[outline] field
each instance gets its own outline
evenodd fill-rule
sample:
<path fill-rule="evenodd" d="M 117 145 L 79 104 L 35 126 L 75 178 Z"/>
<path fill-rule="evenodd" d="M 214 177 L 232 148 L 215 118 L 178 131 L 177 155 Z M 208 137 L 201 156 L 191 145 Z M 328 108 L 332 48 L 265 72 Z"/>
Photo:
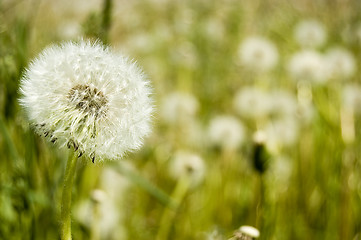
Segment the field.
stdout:
<path fill-rule="evenodd" d="M 317 239 L 339 240 L 361 239 L 361 76 L 361 0 L 256 0 L 252 1 L 230 0 L 79 0 L 75 1 L 35 0 L 0 0 L 0 239 L 12 240 L 25 239 L 60 239 L 62 190 L 68 156 L 73 155 L 73 149 L 61 147 L 36 133 L 24 107 L 19 104 L 21 79 L 32 61 L 49 45 L 72 41 L 86 41 L 102 43 L 110 47 L 112 52 L 126 54 L 141 67 L 151 83 L 154 111 L 151 118 L 152 130 L 139 150 L 129 152 L 120 159 L 99 160 L 86 156 L 79 156 L 72 191 L 72 239 L 114 239 L 158 240 L 173 239 L 203 239 L 208 240 L 253 239 L 245 236 L 237 237 L 239 227 L 247 225 L 257 228 L 260 234 L 259 239 L 292 240 Z"/>

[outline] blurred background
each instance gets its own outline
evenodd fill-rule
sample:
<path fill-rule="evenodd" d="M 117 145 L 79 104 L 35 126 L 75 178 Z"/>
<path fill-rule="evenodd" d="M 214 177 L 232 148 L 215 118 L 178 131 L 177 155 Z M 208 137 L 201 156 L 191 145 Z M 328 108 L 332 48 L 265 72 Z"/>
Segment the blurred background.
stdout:
<path fill-rule="evenodd" d="M 85 160 L 79 161 L 73 194 L 73 239 L 230 239 L 241 225 L 251 225 L 260 231 L 260 239 L 361 239 L 361 81 L 360 77 L 361 25 L 361 2 L 357 0 L 257 0 L 251 1 L 229 0 L 75 0 L 0 0 L 0 239 L 59 239 L 59 218 L 61 190 L 68 150 L 60 149 L 34 134 L 17 100 L 19 79 L 31 60 L 46 46 L 68 40 L 99 39 L 116 51 L 129 55 L 143 68 L 153 85 L 156 110 L 154 117 L 153 132 L 140 151 L 128 154 L 126 158 L 116 162 L 91 164 Z"/>

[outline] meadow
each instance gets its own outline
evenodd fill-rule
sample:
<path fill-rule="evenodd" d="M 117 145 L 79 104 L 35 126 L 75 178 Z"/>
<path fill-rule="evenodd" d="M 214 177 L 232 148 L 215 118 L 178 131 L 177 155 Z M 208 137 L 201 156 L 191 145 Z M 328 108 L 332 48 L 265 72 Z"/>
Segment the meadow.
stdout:
<path fill-rule="evenodd" d="M 237 228 L 246 225 L 259 229 L 259 239 L 325 239 L 332 240 L 361 239 L 361 80 L 359 67 L 361 63 L 361 2 L 357 0 L 217 0 L 79 0 L 75 1 L 35 0 L 0 0 L 0 239 L 8 240 L 31 239 L 60 239 L 60 200 L 67 159 L 72 149 L 61 148 L 36 133 L 18 99 L 22 96 L 19 90 L 20 80 L 32 60 L 48 45 L 83 39 L 102 42 L 113 50 L 127 55 L 141 66 L 151 83 L 155 110 L 152 116 L 152 130 L 140 150 L 128 153 L 121 159 L 91 162 L 86 156 L 80 157 L 77 165 L 72 194 L 72 239 L 112 240 L 133 239 L 139 240 L 192 239 L 218 240 L 237 239 L 253 239 L 244 235 L 237 237 Z"/>

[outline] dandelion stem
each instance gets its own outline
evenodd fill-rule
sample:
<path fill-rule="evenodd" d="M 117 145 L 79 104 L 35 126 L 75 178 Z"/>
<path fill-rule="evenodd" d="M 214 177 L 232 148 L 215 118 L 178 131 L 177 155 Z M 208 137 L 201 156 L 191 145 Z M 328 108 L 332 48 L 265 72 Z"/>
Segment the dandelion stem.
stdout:
<path fill-rule="evenodd" d="M 63 189 L 61 207 L 61 240 L 70 240 L 72 239 L 71 234 L 71 202 L 72 188 L 75 172 L 77 160 L 78 158 L 76 154 L 71 154 L 69 157 L 66 168 Z"/>
<path fill-rule="evenodd" d="M 178 182 L 171 196 L 171 197 L 174 201 L 176 207 L 174 208 L 166 208 L 163 213 L 161 220 L 159 229 L 156 240 L 164 240 L 168 239 L 168 236 L 174 219 L 177 211 L 182 201 L 188 190 L 190 182 L 190 180 L 188 176 L 183 176 Z"/>

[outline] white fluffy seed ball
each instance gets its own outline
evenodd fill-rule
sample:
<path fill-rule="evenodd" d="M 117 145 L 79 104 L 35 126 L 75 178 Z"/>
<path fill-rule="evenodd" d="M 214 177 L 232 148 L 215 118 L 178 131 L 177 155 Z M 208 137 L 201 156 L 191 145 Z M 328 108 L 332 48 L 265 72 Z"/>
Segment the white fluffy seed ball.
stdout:
<path fill-rule="evenodd" d="M 199 103 L 195 96 L 189 93 L 183 92 L 174 92 L 169 94 L 162 100 L 161 107 L 161 116 L 164 121 L 169 124 L 173 124 L 181 122 L 186 122 L 193 119 L 197 112 L 199 108 Z"/>
<path fill-rule="evenodd" d="M 288 66 L 288 70 L 291 76 L 297 81 L 304 81 L 309 82 L 315 84 L 323 84 L 327 81 L 329 74 L 324 56 L 319 53 L 319 52 L 311 50 L 304 50 L 294 53 L 291 58 Z"/>
<path fill-rule="evenodd" d="M 170 163 L 169 172 L 170 176 L 177 180 L 181 179 L 181 178 L 185 177 L 189 178 L 191 187 L 194 187 L 203 181 L 205 173 L 205 165 L 203 159 L 198 155 L 188 151 L 179 150 L 175 154 Z"/>
<path fill-rule="evenodd" d="M 303 47 L 310 47 L 312 48 L 321 46 L 326 40 L 327 34 L 326 35 L 326 30 L 323 24 L 317 20 L 303 20 L 296 25 L 294 32 L 294 36 L 299 45 Z"/>
<path fill-rule="evenodd" d="M 353 76 L 357 70 L 356 65 L 356 61 L 352 53 L 346 49 L 342 47 L 335 47 L 328 50 L 325 57 L 329 73 L 331 78 L 337 78 L 343 80 L 343 79 L 347 79 Z"/>
<path fill-rule="evenodd" d="M 237 92 L 234 98 L 233 104 L 235 109 L 239 115 L 245 118 L 254 119 L 259 119 L 264 117 L 268 115 L 272 109 L 272 104 L 270 96 L 267 92 L 259 88 L 255 87 L 244 87 Z"/>
<path fill-rule="evenodd" d="M 211 144 L 220 146 L 225 149 L 234 150 L 238 148 L 242 144 L 245 139 L 245 132 L 243 124 L 239 121 L 236 117 L 228 115 L 221 115 L 215 117 L 211 120 L 209 125 L 208 132 L 209 140 Z"/>
<path fill-rule="evenodd" d="M 152 110 L 151 89 L 150 84 L 140 68 L 132 61 L 122 55 L 114 53 L 108 48 L 96 42 L 92 43 L 85 41 L 69 42 L 48 47 L 36 58 L 32 61 L 21 80 L 20 90 L 21 94 L 20 102 L 37 132 L 62 146 L 67 145 L 82 154 L 89 156 L 93 160 L 116 159 L 122 157 L 125 152 L 137 149 L 142 145 L 143 139 L 150 131 L 150 125 Z"/>
<path fill-rule="evenodd" d="M 275 67 L 278 62 L 278 52 L 277 48 L 273 42 L 266 38 L 255 36 L 251 37 L 247 37 L 240 45 L 238 53 L 241 63 L 246 66 L 246 67 L 255 71 L 263 72 L 268 71 Z"/>

